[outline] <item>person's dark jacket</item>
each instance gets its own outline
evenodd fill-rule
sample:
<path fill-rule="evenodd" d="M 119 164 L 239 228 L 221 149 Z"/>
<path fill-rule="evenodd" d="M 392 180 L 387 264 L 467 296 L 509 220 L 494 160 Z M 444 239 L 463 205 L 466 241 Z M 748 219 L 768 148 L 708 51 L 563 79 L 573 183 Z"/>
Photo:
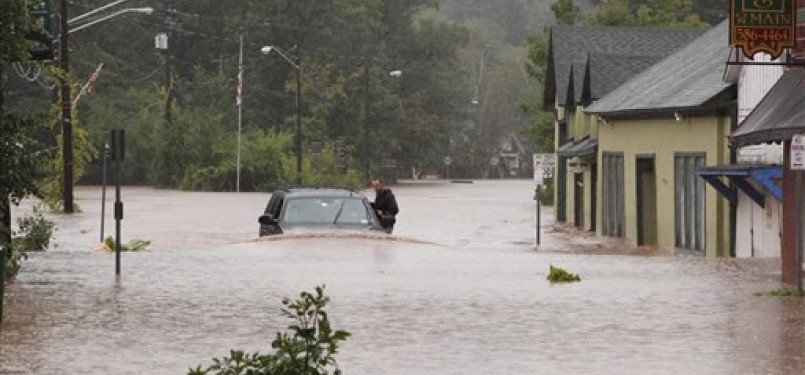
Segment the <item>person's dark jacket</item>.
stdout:
<path fill-rule="evenodd" d="M 396 221 L 395 216 L 400 212 L 394 195 L 390 189 L 385 189 L 376 194 L 375 202 L 372 205 L 374 209 L 380 211 L 379 217 L 381 221 L 381 225 L 385 227 L 392 226 Z"/>

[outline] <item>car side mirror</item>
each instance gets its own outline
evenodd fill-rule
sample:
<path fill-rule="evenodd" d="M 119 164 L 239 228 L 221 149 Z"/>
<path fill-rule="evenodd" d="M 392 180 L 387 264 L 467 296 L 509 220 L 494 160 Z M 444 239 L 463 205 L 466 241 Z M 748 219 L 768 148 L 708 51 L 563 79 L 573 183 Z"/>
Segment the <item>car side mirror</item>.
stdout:
<path fill-rule="evenodd" d="M 260 224 L 269 225 L 277 225 L 277 221 L 273 216 L 272 214 L 265 214 L 260 216 L 258 220 Z"/>

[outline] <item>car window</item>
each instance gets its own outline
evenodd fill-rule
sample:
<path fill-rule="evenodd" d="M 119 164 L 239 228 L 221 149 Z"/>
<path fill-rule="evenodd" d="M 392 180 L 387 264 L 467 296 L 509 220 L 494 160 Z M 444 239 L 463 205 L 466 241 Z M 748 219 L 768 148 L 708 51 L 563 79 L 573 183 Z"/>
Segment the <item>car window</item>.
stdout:
<path fill-rule="evenodd" d="M 370 221 L 366 207 L 360 198 L 332 198 L 306 197 L 304 198 L 298 198 L 288 199 L 284 211 L 282 221 L 288 223 L 308 223 L 331 224 L 369 224 Z"/>

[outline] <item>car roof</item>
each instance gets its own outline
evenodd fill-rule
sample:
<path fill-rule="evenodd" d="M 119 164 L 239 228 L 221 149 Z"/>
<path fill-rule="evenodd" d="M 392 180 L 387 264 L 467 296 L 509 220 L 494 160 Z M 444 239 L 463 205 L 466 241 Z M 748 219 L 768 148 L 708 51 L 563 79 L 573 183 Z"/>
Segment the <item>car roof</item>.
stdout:
<path fill-rule="evenodd" d="M 285 191 L 284 198 L 310 197 L 349 197 L 361 198 L 365 197 L 361 194 L 348 189 L 326 188 L 296 188 Z"/>

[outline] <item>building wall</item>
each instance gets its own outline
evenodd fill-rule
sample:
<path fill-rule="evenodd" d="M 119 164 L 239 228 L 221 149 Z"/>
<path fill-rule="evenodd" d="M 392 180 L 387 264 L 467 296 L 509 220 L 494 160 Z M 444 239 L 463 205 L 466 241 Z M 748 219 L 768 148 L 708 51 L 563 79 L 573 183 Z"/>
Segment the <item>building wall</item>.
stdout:
<path fill-rule="evenodd" d="M 765 258 L 774 257 L 780 257 L 781 219 L 782 205 L 774 197 L 767 193 L 765 195 L 766 203 L 765 208 L 759 206 L 739 189 L 738 194 L 738 203 L 736 219 L 736 257 L 740 258 L 759 257 Z"/>
<path fill-rule="evenodd" d="M 667 118 L 641 120 L 629 120 L 611 121 L 599 126 L 599 165 L 602 164 L 602 152 L 622 152 L 624 157 L 625 238 L 637 245 L 636 156 L 653 154 L 655 162 L 657 213 L 657 246 L 661 249 L 675 250 L 675 154 L 680 153 L 706 153 L 706 165 L 728 164 L 729 160 L 729 150 L 726 142 L 730 129 L 730 117 L 701 117 L 685 118 L 677 122 L 672 115 Z M 712 188 L 705 190 L 705 252 L 708 257 L 729 255 L 729 204 Z M 597 232 L 602 233 L 601 220 L 597 220 Z M 599 173 L 598 186 L 602 186 L 603 175 Z M 598 201 L 602 203 L 601 188 Z"/>
<path fill-rule="evenodd" d="M 583 171 L 583 216 L 579 218 L 576 217 L 575 197 L 575 175 L 573 171 L 567 170 L 565 175 L 566 195 L 565 204 L 567 215 L 567 222 L 575 225 L 581 221 L 583 230 L 593 231 L 596 229 L 592 226 L 593 220 L 593 215 L 597 215 L 592 206 L 592 196 L 598 192 L 593 192 L 591 164 L 598 161 L 597 155 L 591 155 L 585 161 L 586 165 Z M 578 141 L 586 136 L 597 140 L 598 136 L 597 124 L 598 122 L 598 117 L 584 112 L 585 108 L 581 106 L 577 106 L 574 112 L 562 112 L 567 115 L 568 133 L 568 137 Z M 562 145 L 557 144 L 557 148 Z"/>
<path fill-rule="evenodd" d="M 766 95 L 769 91 L 780 78 L 784 72 L 783 66 L 760 66 L 746 65 L 740 67 L 741 70 L 737 84 L 738 92 L 738 124 L 741 124 L 744 120 Z M 761 53 L 755 56 L 754 62 L 768 62 L 772 61 L 769 55 Z"/>

